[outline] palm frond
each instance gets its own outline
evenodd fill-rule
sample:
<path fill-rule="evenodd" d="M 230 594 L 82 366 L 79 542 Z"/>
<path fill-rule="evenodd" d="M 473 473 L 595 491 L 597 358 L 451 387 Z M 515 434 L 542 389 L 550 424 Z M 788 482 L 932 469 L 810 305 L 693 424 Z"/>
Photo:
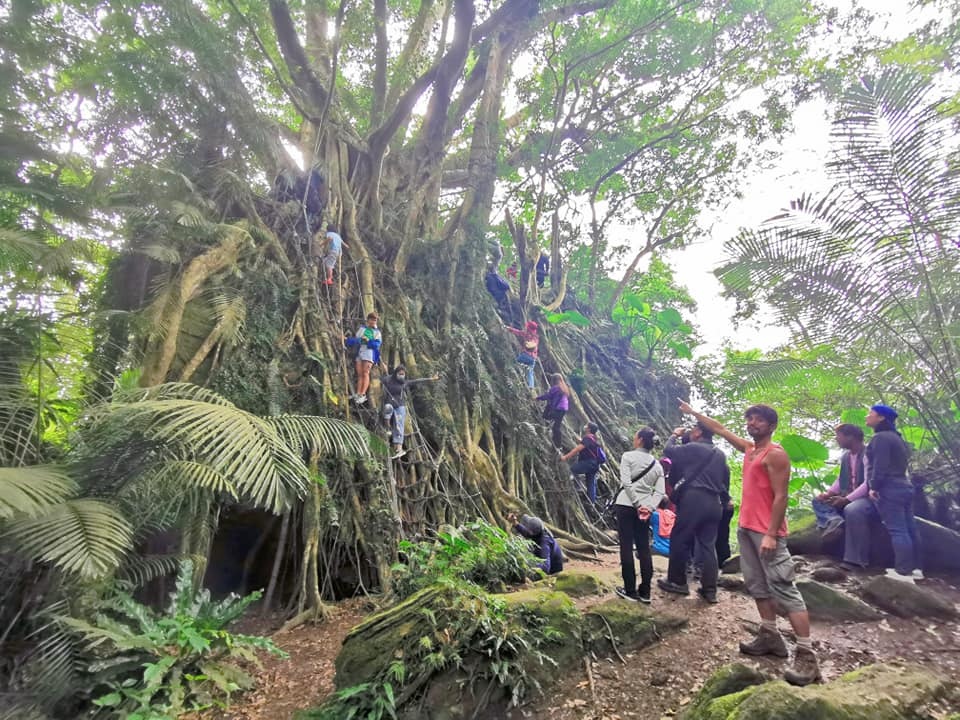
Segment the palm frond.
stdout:
<path fill-rule="evenodd" d="M 0 468 L 0 519 L 8 519 L 16 515 L 34 517 L 45 512 L 55 505 L 76 493 L 77 489 L 76 483 L 69 477 L 63 468 L 55 466 L 26 466 L 11 468 Z"/>
<path fill-rule="evenodd" d="M 115 508 L 100 501 L 89 499 L 74 499 L 55 505 L 46 513 L 26 518 L 17 518 L 7 524 L 0 536 L 22 553 L 38 561 L 51 563 L 65 572 L 74 573 L 86 578 L 99 578 L 112 572 L 119 566 L 121 558 L 131 549 L 133 536 L 129 523 Z"/>
<path fill-rule="evenodd" d="M 316 449 L 320 454 L 331 455 L 341 458 L 356 458 L 369 456 L 371 435 L 362 425 L 347 422 L 337 419 L 318 416 L 304 416 L 282 415 L 266 418 L 267 422 L 275 427 L 283 441 L 298 451 Z"/>

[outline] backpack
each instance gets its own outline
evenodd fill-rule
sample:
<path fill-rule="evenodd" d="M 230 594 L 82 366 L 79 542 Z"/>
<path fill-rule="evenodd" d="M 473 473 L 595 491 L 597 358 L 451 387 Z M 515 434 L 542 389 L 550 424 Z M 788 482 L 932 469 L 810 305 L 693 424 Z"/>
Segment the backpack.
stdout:
<path fill-rule="evenodd" d="M 602 465 L 606 463 L 608 459 L 607 456 L 602 447 L 598 443 L 597 448 L 597 453 L 596 453 L 598 464 Z"/>

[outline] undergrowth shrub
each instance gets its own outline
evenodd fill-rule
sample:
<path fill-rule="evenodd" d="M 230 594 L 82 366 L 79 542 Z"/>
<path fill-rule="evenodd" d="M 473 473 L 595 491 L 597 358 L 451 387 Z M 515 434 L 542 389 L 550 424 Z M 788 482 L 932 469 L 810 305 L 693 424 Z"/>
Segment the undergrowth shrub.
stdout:
<path fill-rule="evenodd" d="M 544 665 L 556 666 L 556 662 L 545 652 L 545 646 L 564 637 L 562 631 L 550 625 L 546 618 L 520 606 L 508 604 L 503 598 L 485 592 L 472 583 L 444 578 L 417 597 L 415 606 L 394 609 L 404 615 L 390 621 L 416 623 L 417 631 L 405 634 L 400 648 L 391 648 L 393 660 L 367 682 L 342 689 L 323 706 L 298 713 L 294 720 L 379 720 L 396 717 L 401 708 L 417 702 L 433 678 L 446 670 L 457 668 L 464 673 L 462 688 L 480 699 L 479 708 L 485 705 L 491 692 L 504 690 L 512 707 L 540 687 L 535 668 Z M 566 622 L 576 623 L 580 616 L 571 605 Z"/>
<path fill-rule="evenodd" d="M 532 553 L 530 541 L 519 536 L 511 535 L 498 527 L 482 521 L 476 521 L 457 528 L 447 528 L 438 532 L 435 539 L 416 542 L 400 541 L 399 548 L 403 561 L 392 566 L 392 591 L 401 599 L 444 578 L 467 581 L 490 591 L 502 590 L 505 584 L 519 583 L 533 573 L 539 561 Z"/>
<path fill-rule="evenodd" d="M 221 601 L 211 601 L 209 591 L 194 592 L 192 563 L 187 559 L 180 566 L 175 589 L 166 610 L 160 614 L 121 591 L 101 606 L 92 622 L 70 617 L 61 618 L 63 623 L 82 635 L 95 658 L 88 668 L 96 717 L 123 718 L 127 720 L 161 720 L 213 706 L 224 707 L 234 691 L 251 688 L 254 681 L 244 666 L 259 665 L 257 652 L 264 651 L 283 657 L 287 655 L 267 638 L 228 632 L 227 626 L 240 617 L 249 605 L 260 597 L 259 591 L 241 598 L 233 595 Z"/>

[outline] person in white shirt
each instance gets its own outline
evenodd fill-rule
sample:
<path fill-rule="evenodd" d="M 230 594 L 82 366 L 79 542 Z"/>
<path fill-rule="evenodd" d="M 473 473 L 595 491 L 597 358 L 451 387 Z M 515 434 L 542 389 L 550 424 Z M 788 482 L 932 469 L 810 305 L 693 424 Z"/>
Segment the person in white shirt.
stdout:
<path fill-rule="evenodd" d="M 615 591 L 626 600 L 649 603 L 653 573 L 650 545 L 650 516 L 665 496 L 665 479 L 662 467 L 651 453 L 656 441 L 655 431 L 649 427 L 643 427 L 636 434 L 633 441 L 634 449 L 623 453 L 620 463 L 621 488 L 616 497 L 614 507 L 618 527 L 621 569 L 624 585 Z M 633 552 L 635 545 L 640 563 L 640 583 L 638 588 Z"/>

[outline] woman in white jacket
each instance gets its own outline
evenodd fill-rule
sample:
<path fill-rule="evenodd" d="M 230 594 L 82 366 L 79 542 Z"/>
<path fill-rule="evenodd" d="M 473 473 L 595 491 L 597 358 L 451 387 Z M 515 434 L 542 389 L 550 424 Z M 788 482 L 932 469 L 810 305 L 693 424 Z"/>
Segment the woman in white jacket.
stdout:
<path fill-rule="evenodd" d="M 634 449 L 626 452 L 621 456 L 620 467 L 621 487 L 614 504 L 619 536 L 621 569 L 624 585 L 616 590 L 617 594 L 628 600 L 649 603 L 653 571 L 650 543 L 650 516 L 665 496 L 665 480 L 662 466 L 651 453 L 655 443 L 655 431 L 649 427 L 643 427 L 636 434 L 633 441 Z M 635 545 L 639 557 L 641 581 L 637 588 L 633 551 Z"/>

